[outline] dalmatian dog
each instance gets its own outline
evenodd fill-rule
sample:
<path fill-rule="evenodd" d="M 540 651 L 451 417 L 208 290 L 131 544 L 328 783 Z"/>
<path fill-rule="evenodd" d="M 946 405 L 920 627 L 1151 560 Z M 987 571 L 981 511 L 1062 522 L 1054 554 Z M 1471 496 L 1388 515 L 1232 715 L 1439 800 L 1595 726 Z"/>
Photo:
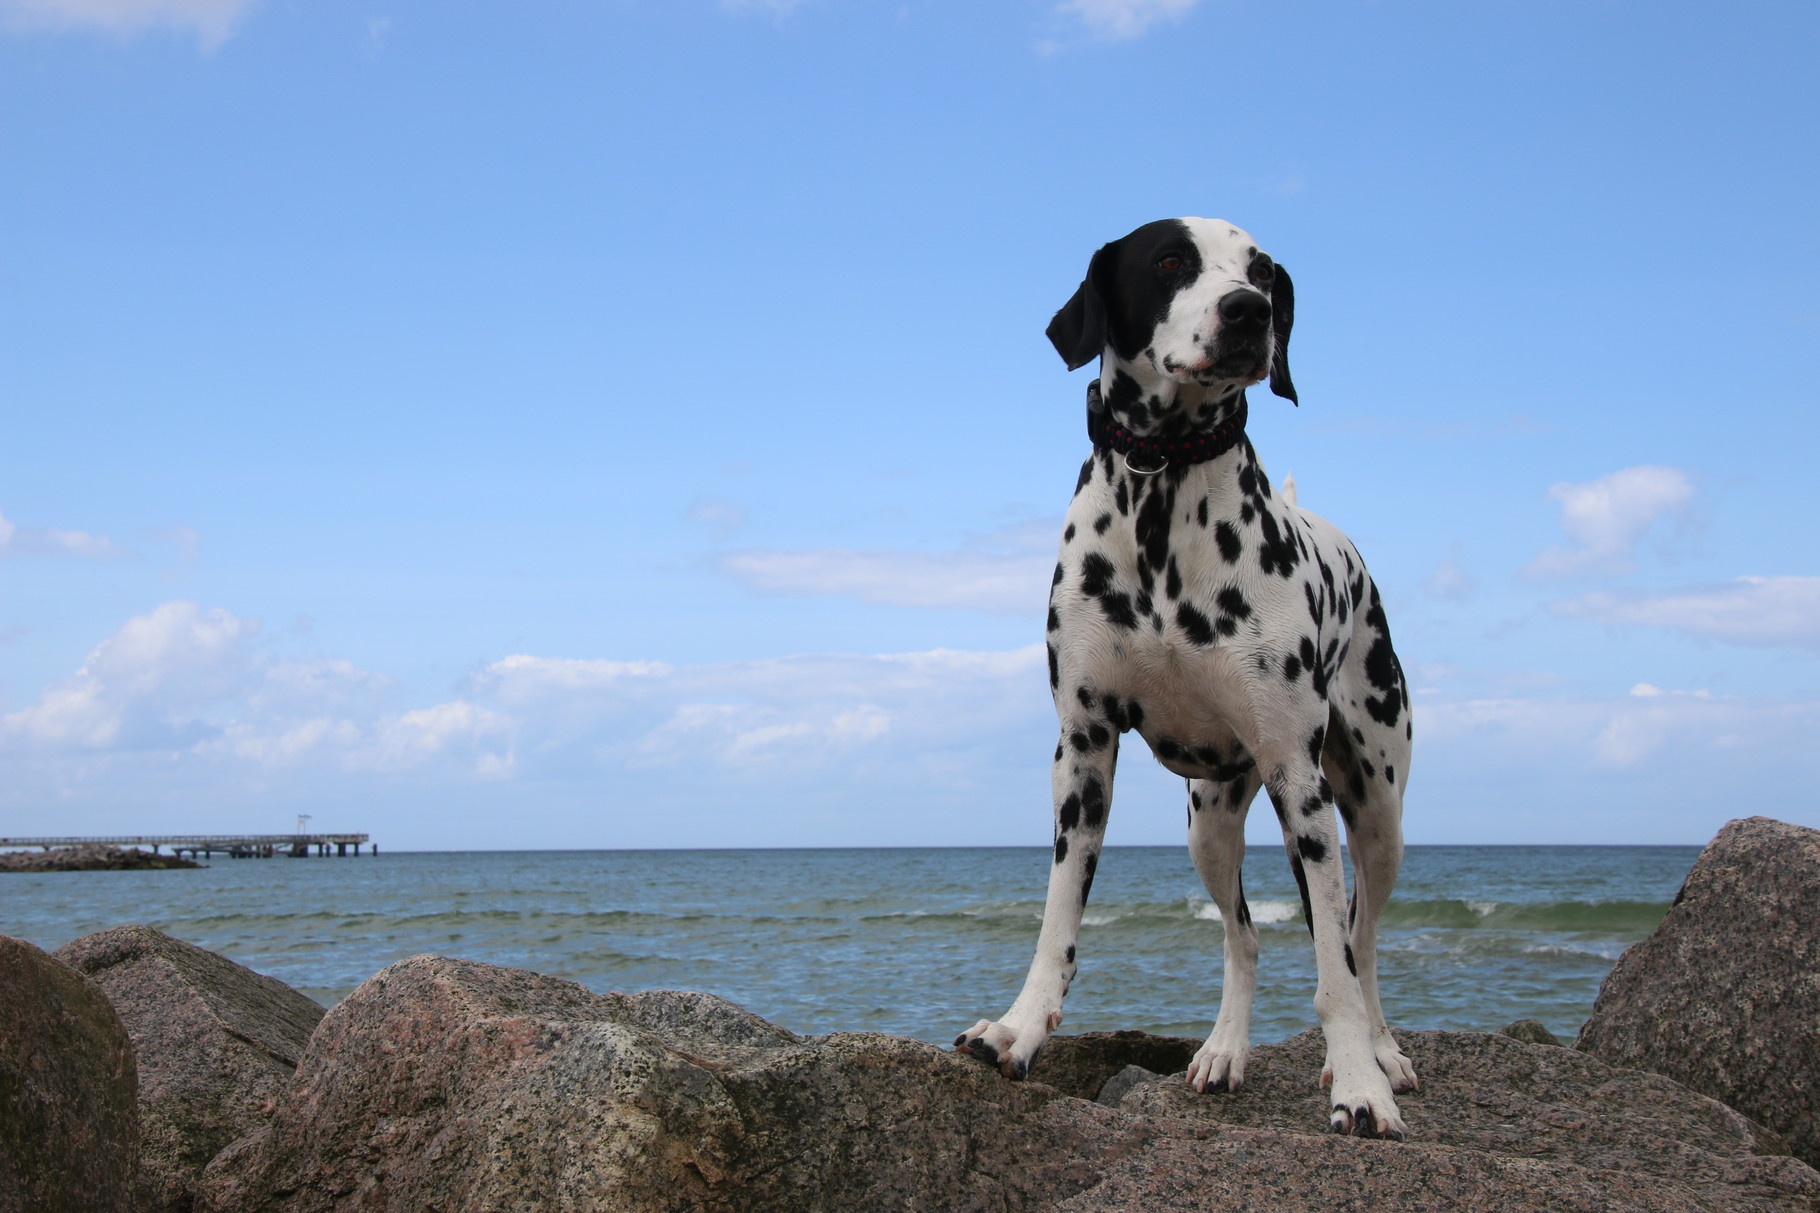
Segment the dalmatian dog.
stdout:
<path fill-rule="evenodd" d="M 1407 1130 L 1392 1092 L 1417 1089 L 1416 1072 L 1387 1029 L 1376 982 L 1376 927 L 1402 863 L 1401 809 L 1412 738 L 1407 690 L 1378 592 L 1353 544 L 1333 525 L 1275 492 L 1244 432 L 1247 387 L 1267 379 L 1275 394 L 1296 401 L 1286 354 L 1294 312 L 1292 280 L 1245 232 L 1223 221 L 1186 217 L 1147 224 L 1096 251 L 1081 285 L 1046 330 L 1070 371 L 1100 358 L 1100 374 L 1087 393 L 1093 451 L 1082 466 L 1054 570 L 1047 621 L 1048 674 L 1061 725 L 1053 762 L 1054 854 L 1035 957 L 1021 992 L 1000 1020 L 983 1020 L 957 1037 L 956 1048 L 1019 1080 L 1062 1017 L 1062 1001 L 1075 974 L 1078 933 L 1104 838 L 1120 736 L 1135 730 L 1167 769 L 1187 780 L 1188 849 L 1225 925 L 1223 993 L 1215 1027 L 1187 1070 L 1194 1090 L 1238 1090 L 1245 1076 L 1258 940 L 1241 884 L 1245 815 L 1261 785 L 1274 807 L 1314 941 L 1319 976 L 1314 1002 L 1327 1045 L 1322 1085 L 1331 1084 L 1331 1131 L 1401 1139 Z M 1355 875 L 1349 904 L 1334 809 L 1345 823 Z"/>

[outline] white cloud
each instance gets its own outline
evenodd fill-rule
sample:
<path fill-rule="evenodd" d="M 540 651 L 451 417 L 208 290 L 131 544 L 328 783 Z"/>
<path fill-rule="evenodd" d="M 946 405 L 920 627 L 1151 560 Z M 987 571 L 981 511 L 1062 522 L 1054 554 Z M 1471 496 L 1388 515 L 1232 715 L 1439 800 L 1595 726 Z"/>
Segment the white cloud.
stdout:
<path fill-rule="evenodd" d="M 744 508 L 726 498 L 719 496 L 703 496 L 692 501 L 685 512 L 687 519 L 708 525 L 716 538 L 722 538 L 744 526 L 747 521 L 747 514 Z"/>
<path fill-rule="evenodd" d="M 922 774 L 927 748 L 963 748 L 1002 729 L 1007 720 L 1027 721 L 1047 714 L 1043 646 L 1003 652 L 936 651 L 886 655 L 818 654 L 678 667 L 663 662 L 509 656 L 485 665 L 454 700 L 397 710 L 392 680 L 341 659 L 282 660 L 261 645 L 259 622 L 178 600 L 131 619 L 93 649 L 77 672 L 46 687 L 33 703 L 0 718 L 0 750 L 76 763 L 88 756 L 158 755 L 185 760 L 360 774 L 442 769 L 496 779 L 521 773 L 587 776 L 638 769 L 677 768 L 700 775 L 781 763 L 794 778 L 872 746 L 874 761 L 901 765 L 900 778 Z"/>
<path fill-rule="evenodd" d="M 1048 757 L 1056 736 L 1041 644 L 1003 652 L 821 653 L 708 664 L 512 655 L 482 665 L 456 695 L 400 705 L 401 689 L 385 676 L 340 659 L 285 660 L 273 655 L 255 620 L 174 601 L 127 621 L 72 673 L 0 721 L 0 810 L 20 832 L 243 828 L 246 818 L 333 807 L 353 828 L 385 830 L 387 846 L 499 846 L 504 821 L 517 845 L 940 844 L 1039 845 L 1048 834 Z M 1820 702 L 1678 691 L 1661 677 L 1618 694 L 1577 696 L 1533 688 L 1539 679 L 1420 667 L 1418 678 L 1447 687 L 1487 682 L 1508 688 L 1488 696 L 1417 688 L 1410 841 L 1696 841 L 1761 800 L 1796 805 L 1820 772 Z M 1148 761 L 1140 741 L 1128 737 L 1119 782 L 1118 842 L 1161 843 L 1179 839 L 1181 784 Z M 1260 839 L 1274 828 L 1267 814 L 1253 816 Z"/>
<path fill-rule="evenodd" d="M 1709 764 L 1747 751 L 1768 760 L 1776 750 L 1820 729 L 1820 702 L 1712 694 L 1704 690 L 1667 690 L 1644 681 L 1624 695 L 1531 698 L 1458 699 L 1418 696 L 1415 717 L 1419 742 L 1418 769 L 1424 756 L 1441 752 L 1497 751 L 1503 763 L 1524 763 L 1562 779 L 1586 768 L 1635 771 L 1648 759 L 1673 756 L 1670 768 Z"/>
<path fill-rule="evenodd" d="M 516 760 L 510 749 L 485 748 L 490 741 L 509 740 L 515 726 L 511 718 L 478 705 L 459 700 L 380 719 L 371 731 L 370 743 L 351 750 L 348 760 L 352 766 L 394 770 L 412 767 L 446 753 L 475 754 L 475 773 L 493 777 L 507 776 L 515 769 Z"/>
<path fill-rule="evenodd" d="M 721 0 L 721 7 L 727 11 L 737 13 L 759 13 L 779 17 L 787 16 L 801 6 L 804 0 Z"/>
<path fill-rule="evenodd" d="M 831 549 L 786 551 L 754 549 L 731 552 L 719 558 L 723 571 L 759 589 L 779 593 L 849 596 L 867 602 L 901 606 L 975 609 L 998 613 L 1039 614 L 1046 600 L 1053 558 L 1027 554 L 999 554 L 979 551 L 927 552 Z"/>
<path fill-rule="evenodd" d="M 1820 649 L 1820 577 L 1786 576 L 1747 576 L 1719 586 L 1654 593 L 1593 592 L 1553 608 L 1559 613 L 1598 622 L 1661 627 L 1699 637 L 1753 646 Z"/>
<path fill-rule="evenodd" d="M 1675 467 L 1641 466 L 1624 469 L 1586 483 L 1557 483 L 1550 488 L 1547 495 L 1562 504 L 1562 529 L 1576 547 L 1551 547 L 1540 554 L 1525 571 L 1537 576 L 1562 577 L 1592 572 L 1627 572 L 1632 552 L 1657 520 L 1666 515 L 1685 515 L 1695 496 L 1695 487 L 1688 475 Z"/>
<path fill-rule="evenodd" d="M 251 6 L 251 0 L 0 0 L 0 16 L 10 28 L 27 30 L 90 31 L 126 36 L 161 27 L 193 31 L 205 48 L 212 49 L 227 39 Z"/>
<path fill-rule="evenodd" d="M 0 718 L 0 747 L 34 754 L 155 752 L 214 760 L 231 758 L 269 767 L 322 761 L 348 770 L 399 770 L 450 757 L 496 769 L 510 762 L 511 721 L 499 712 L 460 700 L 401 713 L 384 710 L 394 689 L 391 680 L 342 660 L 289 661 L 272 657 L 258 646 L 259 621 L 175 600 L 130 620 L 92 650 L 77 672 L 47 686 L 34 703 Z"/>
<path fill-rule="evenodd" d="M 487 665 L 481 681 L 491 696 L 510 705 L 522 705 L 556 694 L 591 692 L 620 693 L 629 681 L 642 679 L 661 679 L 673 673 L 673 667 L 665 663 L 649 661 L 618 661 L 601 659 L 543 658 L 525 655 L 511 655 Z"/>
<path fill-rule="evenodd" d="M 1428 592 L 1439 598 L 1462 602 L 1476 591 L 1476 581 L 1464 568 L 1462 562 L 1462 545 L 1455 544 L 1449 556 L 1440 562 L 1426 582 Z"/>
<path fill-rule="evenodd" d="M 1158 21 L 1180 18 L 1195 6 L 1198 0 L 1067 0 L 1057 8 L 1057 12 L 1078 20 L 1094 37 L 1104 40 L 1124 40 L 1139 37 Z"/>
<path fill-rule="evenodd" d="M 129 551 L 106 538 L 81 531 L 17 526 L 0 513 L 0 556 L 15 554 L 65 555 L 101 559 L 111 559 L 130 555 Z"/>
<path fill-rule="evenodd" d="M 35 704 L 0 718 L 0 735 L 28 739 L 38 746 L 90 748 L 174 744 L 194 730 L 196 708 L 229 691 L 246 659 L 244 644 L 258 629 L 258 622 L 238 619 L 219 609 L 205 612 L 192 602 L 170 602 L 128 621 L 114 636 L 95 647 L 75 673 L 48 686 Z"/>
<path fill-rule="evenodd" d="M 523 750 L 549 754 L 564 752 L 581 765 L 743 765 L 775 759 L 820 761 L 891 736 L 893 745 L 967 742 L 970 732 L 993 732 L 1005 717 L 1027 718 L 1046 703 L 1043 647 L 1036 645 L 1004 652 L 931 651 L 905 655 L 816 654 L 678 667 L 660 663 L 510 656 L 490 664 L 473 681 L 472 693 L 508 705 L 522 722 Z M 913 765 L 914 747 L 899 758 Z"/>

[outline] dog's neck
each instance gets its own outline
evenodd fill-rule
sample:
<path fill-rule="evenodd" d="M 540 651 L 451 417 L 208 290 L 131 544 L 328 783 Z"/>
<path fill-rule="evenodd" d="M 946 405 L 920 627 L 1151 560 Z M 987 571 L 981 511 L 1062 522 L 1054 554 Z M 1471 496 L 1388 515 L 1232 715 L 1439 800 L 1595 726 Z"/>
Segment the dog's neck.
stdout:
<path fill-rule="evenodd" d="M 1147 437 L 1170 437 L 1203 432 L 1216 428 L 1235 415 L 1242 406 L 1244 383 L 1228 380 L 1205 384 L 1184 384 L 1140 360 L 1130 361 L 1120 358 L 1109 347 L 1102 359 L 1099 383 L 1101 400 L 1112 419 L 1132 433 Z"/>

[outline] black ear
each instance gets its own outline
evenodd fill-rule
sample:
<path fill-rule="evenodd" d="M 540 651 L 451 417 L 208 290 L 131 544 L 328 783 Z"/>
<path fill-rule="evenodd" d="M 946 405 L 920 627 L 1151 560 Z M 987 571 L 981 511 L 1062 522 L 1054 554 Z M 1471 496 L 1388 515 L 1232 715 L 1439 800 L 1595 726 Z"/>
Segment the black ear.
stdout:
<path fill-rule="evenodd" d="M 1086 276 L 1074 294 L 1053 317 L 1045 333 L 1071 372 L 1101 356 L 1107 343 L 1107 319 L 1105 305 L 1096 283 L 1101 276 L 1104 261 L 1109 259 L 1110 243 L 1094 253 Z"/>
<path fill-rule="evenodd" d="M 1274 393 L 1299 405 L 1297 393 L 1292 381 L 1287 354 L 1287 350 L 1294 318 L 1294 292 L 1292 280 L 1287 271 L 1278 262 L 1270 291 L 1275 351 L 1269 378 L 1269 386 Z"/>

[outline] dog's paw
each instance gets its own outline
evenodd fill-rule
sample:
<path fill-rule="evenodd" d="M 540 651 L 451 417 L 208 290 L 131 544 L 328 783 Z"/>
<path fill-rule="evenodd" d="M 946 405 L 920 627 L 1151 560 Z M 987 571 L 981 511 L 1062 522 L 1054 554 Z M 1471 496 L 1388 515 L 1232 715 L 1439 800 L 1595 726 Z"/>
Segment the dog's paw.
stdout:
<path fill-rule="evenodd" d="M 1003 1076 L 1014 1081 L 1023 1080 L 1043 1037 L 1033 1033 L 1021 1034 L 1004 1023 L 982 1020 L 974 1026 L 956 1037 L 954 1045 L 957 1052 L 971 1056 L 997 1068 Z M 1059 1022 L 1059 1015 L 1051 1017 Z M 1037 1036 L 1033 1043 L 1029 1036 Z"/>
<path fill-rule="evenodd" d="M 1411 1061 L 1400 1049 L 1387 1029 L 1380 1033 L 1374 1041 L 1374 1050 L 1379 1067 L 1388 1080 L 1393 1092 L 1401 1093 L 1419 1090 L 1419 1082 Z"/>
<path fill-rule="evenodd" d="M 1365 1137 L 1376 1137 L 1402 1141 L 1408 1131 L 1393 1096 L 1389 1079 L 1376 1065 L 1340 1069 L 1336 1074 L 1330 1069 L 1323 1072 L 1324 1083 L 1332 1075 L 1331 1109 L 1329 1126 L 1330 1132 Z"/>
<path fill-rule="evenodd" d="M 1235 1045 L 1217 1044 L 1211 1038 L 1194 1055 L 1187 1072 L 1187 1082 L 1197 1093 L 1212 1090 L 1238 1091 L 1243 1083 L 1249 1045 L 1241 1041 Z"/>

